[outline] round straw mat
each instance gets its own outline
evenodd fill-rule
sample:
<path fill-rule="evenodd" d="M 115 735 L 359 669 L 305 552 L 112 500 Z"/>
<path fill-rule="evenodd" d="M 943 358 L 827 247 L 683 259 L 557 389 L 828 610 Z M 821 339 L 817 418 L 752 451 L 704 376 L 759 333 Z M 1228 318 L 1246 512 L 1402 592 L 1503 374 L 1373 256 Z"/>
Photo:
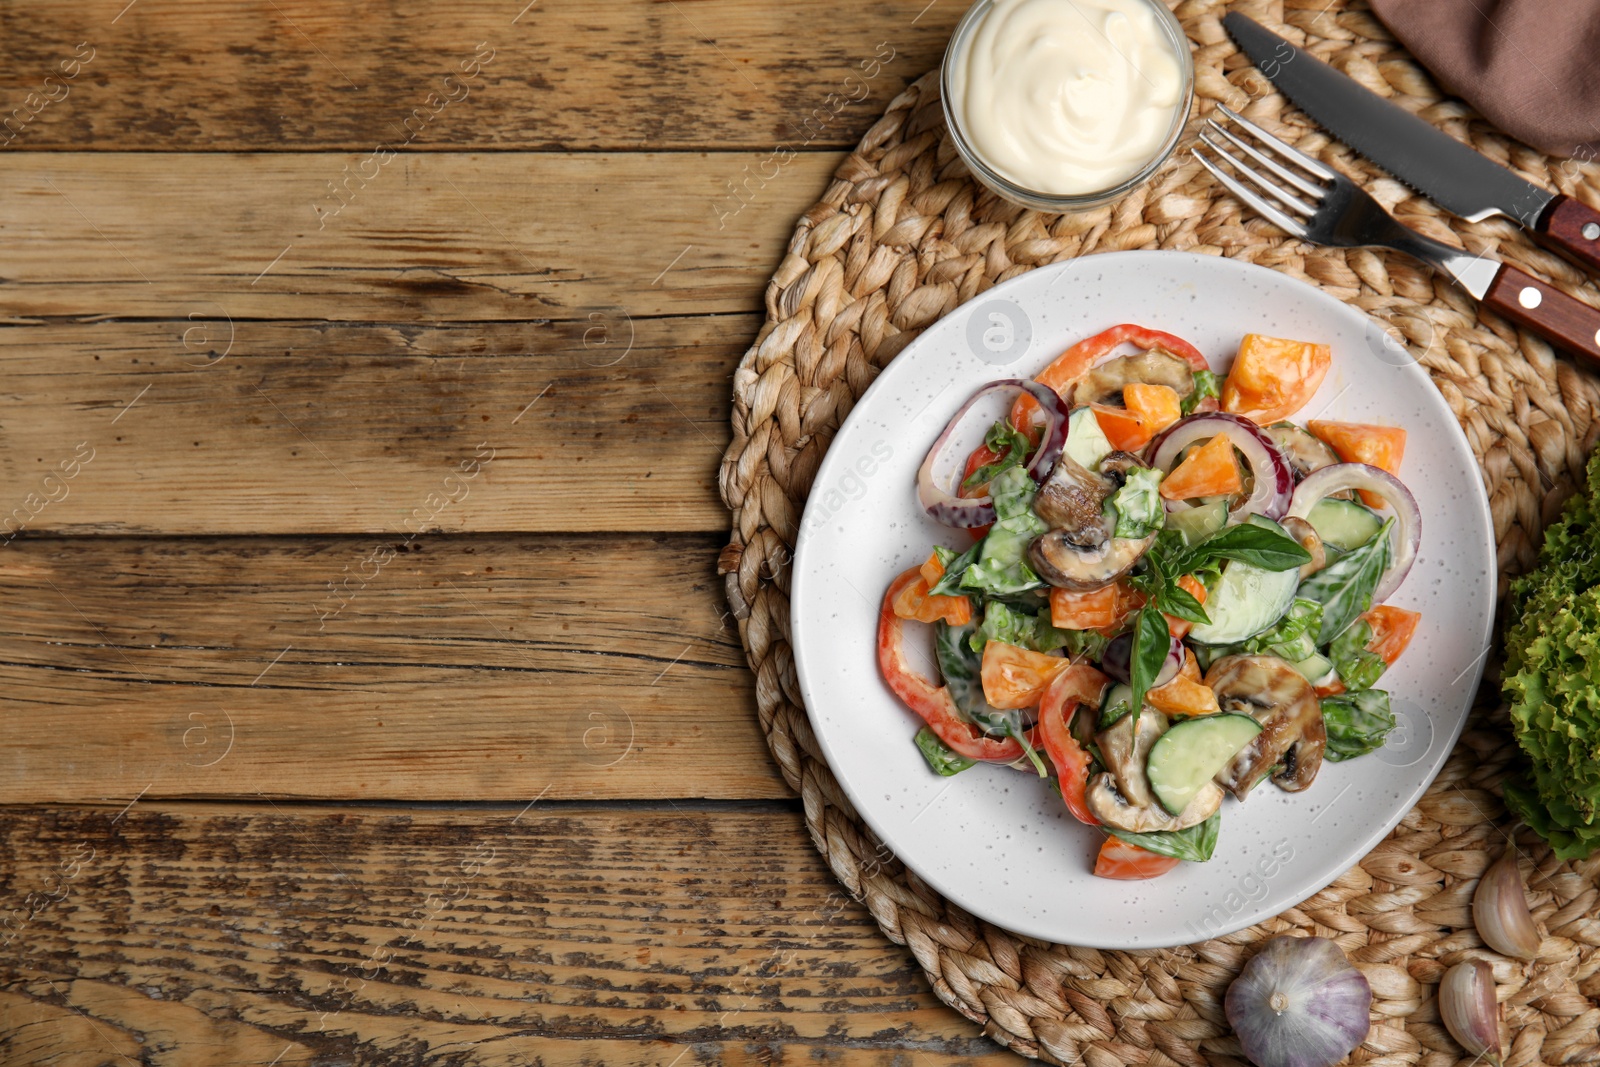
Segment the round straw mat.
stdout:
<path fill-rule="evenodd" d="M 1379 251 L 1310 248 L 1245 211 L 1181 150 L 1153 181 L 1121 201 L 1088 213 L 1053 217 L 1011 206 L 974 184 L 945 134 L 935 71 L 903 91 L 840 166 L 821 200 L 801 218 L 765 296 L 766 322 L 733 377 L 733 437 L 720 470 L 721 492 L 734 517 L 731 541 L 718 560 L 757 684 L 758 717 L 787 782 L 800 793 L 812 838 L 842 883 L 867 907 L 889 937 L 911 948 L 937 995 L 1006 1047 L 1029 1057 L 1094 1067 L 1245 1062 L 1221 1010 L 1225 988 L 1263 940 L 1286 931 L 1334 938 L 1371 980 L 1372 1031 L 1350 1062 L 1391 1065 L 1471 1063 L 1442 1027 L 1434 995 L 1443 970 L 1472 955 L 1491 961 L 1499 984 L 1510 1065 L 1600 1062 L 1600 859 L 1562 864 L 1532 835 L 1513 826 L 1498 797 L 1514 748 L 1489 680 L 1482 703 L 1436 784 L 1381 845 L 1327 888 L 1265 924 L 1183 949 L 1107 952 L 1035 941 L 970 917 L 907 871 L 861 822 L 824 760 L 802 707 L 789 640 L 789 559 L 808 490 L 833 433 L 880 369 L 933 321 L 991 286 L 1046 263 L 1110 250 L 1179 249 L 1243 259 L 1301 278 L 1378 317 L 1430 372 L 1477 452 L 1492 509 L 1502 580 L 1533 565 L 1541 531 L 1573 489 L 1600 425 L 1600 378 L 1476 306 L 1470 297 L 1415 262 Z M 1356 178 L 1402 219 L 1435 237 L 1490 251 L 1597 305 L 1600 288 L 1501 219 L 1471 225 L 1452 219 L 1323 135 L 1273 91 L 1223 33 L 1221 0 L 1186 0 L 1175 9 L 1195 50 L 1197 105 L 1189 135 L 1218 101 Z M 1360 2 L 1237 3 L 1272 29 L 1541 184 L 1600 204 L 1594 173 L 1509 141 L 1437 88 Z M 1487 950 L 1471 927 L 1470 902 L 1478 877 L 1505 847 L 1513 832 L 1544 941 L 1538 959 L 1525 965 Z"/>

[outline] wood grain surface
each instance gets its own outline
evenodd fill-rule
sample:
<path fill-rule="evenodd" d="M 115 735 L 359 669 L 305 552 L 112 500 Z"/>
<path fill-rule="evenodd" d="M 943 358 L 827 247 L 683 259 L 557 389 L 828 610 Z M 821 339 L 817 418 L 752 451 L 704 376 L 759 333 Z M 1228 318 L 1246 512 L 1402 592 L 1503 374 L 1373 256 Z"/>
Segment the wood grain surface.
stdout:
<path fill-rule="evenodd" d="M 546 803 L 476 811 L 302 808 L 279 806 L 141 804 L 128 809 L 0 810 L 0 891 L 17 906 L 0 925 L 0 1059 L 7 1063 L 477 1064 L 838 1064 L 843 1066 L 1014 1062 L 935 1000 L 909 953 L 886 942 L 867 912 L 848 897 L 812 848 L 799 813 L 788 805 L 672 805 L 648 810 Z"/>
<path fill-rule="evenodd" d="M 187 154 L 0 151 L 0 262 L 5 318 L 156 318 L 184 324 L 271 318 L 388 322 L 585 320 L 593 312 L 634 317 L 755 311 L 797 215 L 811 205 L 841 157 L 812 151 L 766 168 L 773 178 L 736 199 L 725 186 L 768 155 L 754 152 L 616 153 L 396 153 L 387 164 L 364 167 L 356 156 L 325 153 Z"/>
<path fill-rule="evenodd" d="M 243 795 L 423 800 L 600 797 L 768 797 L 788 795 L 751 713 L 751 684 L 733 621 L 721 604 L 711 536 L 583 536 L 152 540 L 99 538 L 15 542 L 0 560 L 0 673 L 7 699 L 0 706 L 0 801 L 126 800 L 135 797 Z"/>
<path fill-rule="evenodd" d="M 728 375 L 759 320 L 748 314 L 635 319 L 616 306 L 575 320 L 486 323 L 400 324 L 199 320 L 58 323 L 0 329 L 0 357 L 10 398 L 0 422 L 0 539 L 49 533 L 256 534 L 437 531 L 726 530 L 729 519 L 715 489 L 715 470 L 728 437 Z M 482 468 L 459 487 L 443 483 L 468 459 Z M 447 508 L 429 505 L 435 492 L 451 498 Z"/>
<path fill-rule="evenodd" d="M 0 15 L 8 62 L 0 71 L 0 98 L 22 106 L 30 93 L 39 95 L 9 147 L 36 149 L 154 149 L 183 152 L 341 149 L 366 153 L 382 142 L 428 152 L 482 148 L 575 149 L 849 147 L 904 85 L 936 64 L 965 5 L 949 0 L 836 4 L 812 0 L 767 5 L 735 0 L 615 0 L 599 5 L 542 0 L 473 0 L 445 5 L 419 0 L 142 0 L 120 17 L 129 0 L 89 0 L 85 3 L 17 6 Z M 419 107 L 430 121 L 403 125 Z"/>
<path fill-rule="evenodd" d="M 1014 1061 L 933 997 L 910 954 L 889 942 L 827 870 L 764 743 L 749 675 L 713 563 L 728 529 L 714 474 L 728 436 L 729 375 L 758 326 L 764 288 L 801 213 L 894 94 L 936 63 L 962 3 L 773 4 L 747 0 L 463 0 L 90 0 L 0 7 L 0 713 L 0 1064 L 151 1064 L 878 1065 L 898 1067 Z"/>

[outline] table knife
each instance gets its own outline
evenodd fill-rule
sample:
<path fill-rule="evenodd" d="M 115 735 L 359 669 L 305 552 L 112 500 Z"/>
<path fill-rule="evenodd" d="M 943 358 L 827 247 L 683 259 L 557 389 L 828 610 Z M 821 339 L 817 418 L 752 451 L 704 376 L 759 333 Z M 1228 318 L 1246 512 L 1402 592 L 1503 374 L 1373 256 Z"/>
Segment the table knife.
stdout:
<path fill-rule="evenodd" d="M 1222 20 L 1227 32 L 1274 86 L 1329 133 L 1455 215 L 1472 222 L 1499 214 L 1518 222 L 1541 242 L 1589 269 L 1600 271 L 1600 213 L 1565 195 L 1552 192 L 1518 176 L 1424 120 L 1385 99 L 1236 11 Z"/>

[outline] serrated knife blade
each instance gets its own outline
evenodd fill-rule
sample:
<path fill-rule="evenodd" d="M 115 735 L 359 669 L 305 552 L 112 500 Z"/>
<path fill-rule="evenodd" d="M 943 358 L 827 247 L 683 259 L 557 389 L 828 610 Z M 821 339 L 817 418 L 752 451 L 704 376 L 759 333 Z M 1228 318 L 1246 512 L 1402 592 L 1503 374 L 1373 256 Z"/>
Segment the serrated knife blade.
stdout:
<path fill-rule="evenodd" d="M 1474 222 L 1496 214 L 1512 218 L 1543 242 L 1592 270 L 1600 270 L 1600 215 L 1577 201 L 1529 182 L 1307 53 L 1238 12 L 1231 12 L 1222 20 L 1226 31 L 1275 87 L 1330 134 L 1457 216 Z"/>

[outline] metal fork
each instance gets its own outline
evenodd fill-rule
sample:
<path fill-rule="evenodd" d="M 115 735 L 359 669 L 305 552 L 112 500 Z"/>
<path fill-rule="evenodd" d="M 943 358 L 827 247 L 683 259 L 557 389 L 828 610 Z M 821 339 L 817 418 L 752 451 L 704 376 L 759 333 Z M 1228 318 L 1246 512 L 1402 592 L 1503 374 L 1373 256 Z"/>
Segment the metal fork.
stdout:
<path fill-rule="evenodd" d="M 1280 140 L 1221 104 L 1215 110 L 1257 142 L 1253 144 L 1213 116 L 1198 136 L 1203 146 L 1220 159 L 1214 161 L 1196 145 L 1190 153 L 1234 195 L 1291 235 L 1316 244 L 1340 247 L 1382 247 L 1405 253 L 1445 273 L 1485 305 L 1562 347 L 1600 361 L 1600 312 L 1511 266 L 1484 254 L 1474 255 L 1430 238 L 1398 222 L 1356 183 Z M 1221 167 L 1225 160 L 1237 177 Z"/>

